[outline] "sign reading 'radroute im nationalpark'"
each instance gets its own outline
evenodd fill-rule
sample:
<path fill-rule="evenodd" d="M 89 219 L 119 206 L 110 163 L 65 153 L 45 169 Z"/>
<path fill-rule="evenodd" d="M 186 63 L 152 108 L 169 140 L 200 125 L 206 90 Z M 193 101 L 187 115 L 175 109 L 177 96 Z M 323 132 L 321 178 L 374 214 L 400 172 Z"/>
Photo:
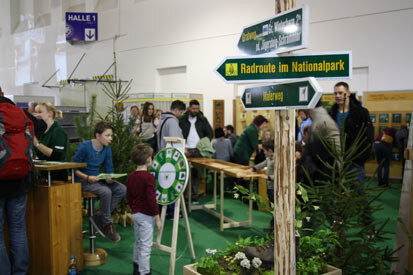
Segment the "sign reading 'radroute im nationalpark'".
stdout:
<path fill-rule="evenodd" d="M 221 78 L 228 83 L 272 82 L 275 80 L 300 78 L 309 77 L 314 77 L 318 79 L 351 78 L 351 71 L 352 67 L 351 60 L 351 52 L 330 52 L 326 53 L 296 54 L 271 57 L 229 57 L 222 61 L 215 70 Z"/>

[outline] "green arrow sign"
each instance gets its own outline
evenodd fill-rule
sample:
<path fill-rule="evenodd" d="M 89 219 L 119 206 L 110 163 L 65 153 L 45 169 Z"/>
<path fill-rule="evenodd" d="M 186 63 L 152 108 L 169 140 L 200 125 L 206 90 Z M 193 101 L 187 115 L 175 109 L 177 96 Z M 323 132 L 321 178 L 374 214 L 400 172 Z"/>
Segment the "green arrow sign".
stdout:
<path fill-rule="evenodd" d="M 308 77 L 314 77 L 318 79 L 329 78 L 329 79 L 340 78 L 351 78 L 351 71 L 352 67 L 351 60 L 351 52 L 331 52 L 327 53 L 301 54 L 286 55 L 274 57 L 228 57 L 215 69 L 219 76 L 228 83 L 259 82 L 272 82 L 278 79 L 288 79 Z"/>
<path fill-rule="evenodd" d="M 274 85 L 249 88 L 246 88 L 241 98 L 241 102 L 246 110 L 272 110 L 295 109 L 313 109 L 322 95 L 320 86 L 314 78 L 310 77 L 310 78 L 299 79 L 280 82 Z"/>
<path fill-rule="evenodd" d="M 244 28 L 238 43 L 238 48 L 244 53 L 248 55 L 256 55 L 268 53 L 279 53 L 301 49 L 308 47 L 308 35 L 309 17 L 308 6 L 304 5 L 303 7 L 289 10 L 264 21 Z"/>

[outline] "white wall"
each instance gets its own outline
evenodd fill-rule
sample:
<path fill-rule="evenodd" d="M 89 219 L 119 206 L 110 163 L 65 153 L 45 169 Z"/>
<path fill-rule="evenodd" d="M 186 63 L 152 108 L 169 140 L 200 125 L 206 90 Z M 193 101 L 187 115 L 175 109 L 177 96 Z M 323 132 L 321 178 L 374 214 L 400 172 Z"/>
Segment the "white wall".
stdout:
<path fill-rule="evenodd" d="M 103 73 L 113 61 L 113 50 L 117 55 L 119 76 L 123 79 L 133 79 L 131 93 L 148 92 L 169 92 L 204 93 L 204 113 L 212 120 L 212 99 L 225 99 L 225 123 L 232 123 L 232 100 L 235 94 L 242 92 L 242 85 L 236 86 L 224 83 L 213 71 L 225 56 L 240 55 L 236 47 L 242 27 L 274 15 L 275 0 L 211 0 L 207 1 L 191 0 L 127 0 L 117 1 L 89 0 L 65 1 L 62 7 L 62 1 L 36 0 L 42 4 L 42 12 L 50 10 L 49 20 L 39 22 L 37 12 L 33 5 L 24 5 L 25 20 L 21 25 L 27 24 L 23 31 L 15 32 L 13 26 L 19 13 L 11 10 L 16 0 L 0 0 L 0 84 L 6 93 L 34 95 L 54 95 L 57 102 L 63 105 L 84 105 L 84 87 L 57 89 L 40 88 L 42 83 L 59 68 L 59 73 L 48 84 L 56 84 L 58 80 L 67 78 L 84 52 L 85 57 L 73 76 L 77 78 L 89 78 Z M 411 28 L 413 24 L 413 0 L 366 0 L 362 1 L 316 0 L 307 1 L 297 0 L 297 7 L 305 3 L 310 6 L 310 48 L 304 52 L 351 50 L 353 54 L 354 80 L 349 81 L 352 90 L 400 90 L 413 89 L 413 70 L 410 63 L 413 58 Z M 81 11 L 82 7 L 86 13 L 99 9 L 99 42 L 73 45 L 64 42 L 65 29 L 64 18 L 65 10 Z M 85 89 L 87 97 L 92 93 L 98 93 L 98 103 L 103 108 L 108 102 L 99 86 L 88 84 Z M 166 82 L 159 75 L 158 70 L 177 67 L 185 68 L 175 76 L 169 74 Z M 324 91 L 331 92 L 334 81 L 320 81 Z M 18 0 L 30 4 L 30 0 Z"/>

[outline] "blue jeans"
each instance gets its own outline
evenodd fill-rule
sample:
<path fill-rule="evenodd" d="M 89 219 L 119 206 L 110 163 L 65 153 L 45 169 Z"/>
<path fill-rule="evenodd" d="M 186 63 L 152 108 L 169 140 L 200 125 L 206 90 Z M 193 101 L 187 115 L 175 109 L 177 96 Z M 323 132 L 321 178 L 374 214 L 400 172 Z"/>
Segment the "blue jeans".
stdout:
<path fill-rule="evenodd" d="M 378 185 L 388 185 L 390 163 L 392 155 L 392 147 L 390 144 L 382 143 L 375 143 L 374 145 L 374 149 L 378 166 L 377 174 L 378 180 Z"/>
<path fill-rule="evenodd" d="M 361 166 L 353 163 L 353 164 L 350 165 L 350 170 L 352 170 L 354 174 L 354 177 L 356 177 L 358 182 L 358 183 L 350 185 L 351 189 L 357 189 L 357 191 L 359 195 L 363 194 L 363 187 L 362 183 L 364 182 L 366 178 L 364 166 Z"/>
<path fill-rule="evenodd" d="M 15 275 L 20 274 L 27 274 L 29 265 L 29 256 L 28 243 L 27 239 L 25 218 L 27 199 L 27 192 L 17 197 L 9 199 L 0 198 L 0 274 L 10 275 L 11 274 Z M 8 232 L 10 239 L 10 259 L 8 257 L 4 240 L 4 234 L 3 230 L 4 226 L 4 216 L 7 220 Z"/>
<path fill-rule="evenodd" d="M 133 252 L 133 262 L 139 265 L 139 274 L 148 274 L 150 271 L 150 257 L 153 237 L 154 217 L 143 214 L 144 213 L 138 213 L 140 212 L 132 214 L 132 218 L 134 226 L 134 232 L 135 240 Z"/>
<path fill-rule="evenodd" d="M 354 171 L 354 174 L 360 184 L 363 182 L 364 182 L 365 178 L 366 178 L 364 166 L 361 166 L 353 163 L 352 165 L 351 163 L 350 169 Z"/>
<path fill-rule="evenodd" d="M 100 210 L 95 214 L 101 217 L 101 220 L 104 226 L 105 225 L 112 223 L 111 214 L 114 210 L 117 205 L 122 199 L 126 193 L 126 189 L 125 185 L 117 182 L 113 182 L 112 184 L 108 184 L 105 182 L 100 181 L 95 183 L 88 183 L 82 181 L 82 191 L 90 192 L 99 196 L 100 202 Z"/>

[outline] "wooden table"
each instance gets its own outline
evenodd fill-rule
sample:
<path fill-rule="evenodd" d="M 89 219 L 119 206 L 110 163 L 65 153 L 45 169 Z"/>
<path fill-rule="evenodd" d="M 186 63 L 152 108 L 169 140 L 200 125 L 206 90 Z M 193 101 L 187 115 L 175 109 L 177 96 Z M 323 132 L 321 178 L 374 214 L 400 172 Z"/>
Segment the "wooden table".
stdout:
<path fill-rule="evenodd" d="M 82 224 L 81 183 L 74 183 L 74 174 L 73 169 L 86 166 L 86 163 L 64 163 L 51 162 L 50 165 L 44 164 L 35 164 L 36 170 L 47 171 L 51 171 L 65 169 L 72 169 L 72 178 L 72 182 L 55 182 L 51 181 L 49 172 L 48 185 L 39 184 L 28 192 L 28 198 L 26 214 L 26 223 L 30 257 L 29 274 L 56 275 L 67 274 L 71 254 L 75 256 L 77 261 L 77 266 L 79 270 L 83 269 L 83 253 Z"/>
<path fill-rule="evenodd" d="M 74 174 L 74 170 L 75 168 L 86 167 L 87 163 L 62 162 L 50 161 L 36 161 L 35 159 L 34 163 L 35 165 L 35 169 L 39 171 L 47 171 L 48 173 L 48 185 L 50 188 L 52 182 L 51 177 L 51 171 L 70 169 L 71 169 L 71 183 L 74 183 L 74 178 L 75 178 Z"/>
<path fill-rule="evenodd" d="M 242 221 L 238 222 L 224 216 L 224 174 L 236 178 L 243 178 L 250 179 L 249 189 L 251 194 L 253 191 L 253 179 L 260 177 L 260 173 L 251 172 L 247 169 L 251 167 L 228 162 L 207 158 L 188 158 L 188 162 L 194 165 L 200 166 L 206 169 L 212 170 L 214 173 L 213 204 L 197 205 L 191 205 L 192 174 L 191 172 L 190 181 L 188 187 L 188 205 L 189 212 L 201 209 L 219 218 L 220 220 L 220 230 L 222 231 L 227 228 L 239 227 L 247 225 L 252 226 L 252 210 L 253 202 L 249 200 L 249 217 L 248 221 Z M 217 173 L 220 173 L 220 212 L 215 211 L 217 206 L 216 199 Z"/>

